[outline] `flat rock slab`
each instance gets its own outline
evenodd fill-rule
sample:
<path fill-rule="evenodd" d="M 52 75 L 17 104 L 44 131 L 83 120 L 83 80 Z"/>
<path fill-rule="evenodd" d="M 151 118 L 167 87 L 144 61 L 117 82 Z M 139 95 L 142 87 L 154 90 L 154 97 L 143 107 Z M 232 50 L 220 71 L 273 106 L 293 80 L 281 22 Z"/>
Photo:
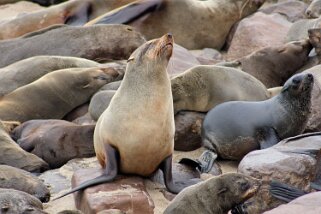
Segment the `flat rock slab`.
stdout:
<path fill-rule="evenodd" d="M 285 205 L 282 205 L 274 209 L 267 212 L 264 212 L 264 214 L 284 214 L 295 213 L 314 214 L 321 213 L 321 208 L 320 204 L 321 198 L 321 192 L 314 192 L 316 193 L 311 193 L 298 198 Z"/>
<path fill-rule="evenodd" d="M 88 188 L 84 191 L 75 193 L 75 201 L 77 209 L 82 211 L 87 214 L 94 214 L 100 212 L 104 210 L 113 209 L 118 209 L 127 213 L 131 213 L 136 214 L 145 213 L 143 214 L 153 213 L 154 204 L 151 198 L 147 192 L 143 182 L 143 178 L 138 177 L 134 177 L 118 176 L 116 180 L 110 183 L 107 183 Z M 88 180 L 95 178 L 101 175 L 103 171 L 99 168 L 95 168 L 91 169 L 84 169 L 76 171 L 73 176 L 72 181 L 72 186 L 73 188 Z"/>

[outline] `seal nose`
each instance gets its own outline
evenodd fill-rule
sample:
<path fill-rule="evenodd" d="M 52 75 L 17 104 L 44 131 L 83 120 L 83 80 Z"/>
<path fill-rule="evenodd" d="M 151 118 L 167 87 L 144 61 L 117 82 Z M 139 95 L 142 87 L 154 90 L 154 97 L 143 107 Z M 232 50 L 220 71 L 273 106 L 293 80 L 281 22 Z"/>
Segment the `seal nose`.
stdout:
<path fill-rule="evenodd" d="M 313 80 L 313 75 L 309 73 L 308 72 L 307 76 L 309 80 Z"/>
<path fill-rule="evenodd" d="M 174 38 L 173 37 L 172 33 L 167 33 L 167 37 L 170 39 Z"/>
<path fill-rule="evenodd" d="M 311 10 L 307 10 L 306 13 L 306 14 L 309 18 L 311 14 Z"/>

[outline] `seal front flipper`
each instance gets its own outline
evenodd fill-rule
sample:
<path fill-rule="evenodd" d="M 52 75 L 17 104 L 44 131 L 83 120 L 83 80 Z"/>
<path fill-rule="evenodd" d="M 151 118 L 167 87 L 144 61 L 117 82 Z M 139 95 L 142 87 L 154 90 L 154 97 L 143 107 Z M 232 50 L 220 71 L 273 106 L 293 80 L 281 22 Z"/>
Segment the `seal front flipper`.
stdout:
<path fill-rule="evenodd" d="M 280 139 L 275 129 L 273 128 L 264 128 L 260 133 L 260 149 L 265 149 L 271 147 L 275 145 L 279 142 L 280 142 Z"/>
<path fill-rule="evenodd" d="M 118 173 L 118 161 L 119 159 L 117 150 L 108 144 L 105 144 L 105 150 L 106 154 L 105 165 L 104 173 L 102 175 L 90 180 L 83 183 L 79 186 L 58 197 L 52 200 L 56 200 L 70 194 L 80 190 L 83 190 L 89 187 L 100 184 L 108 182 L 114 180 Z"/>
<path fill-rule="evenodd" d="M 292 186 L 273 180 L 272 179 L 270 186 L 270 192 L 272 196 L 283 201 L 288 202 L 289 202 L 297 198 L 306 194 L 308 193 L 304 191 Z"/>
<path fill-rule="evenodd" d="M 163 0 L 139 0 L 132 3 L 126 5 L 117 9 L 111 11 L 101 16 L 100 16 L 89 22 L 84 26 L 86 26 L 98 24 L 127 24 L 139 18 L 160 8 L 161 4 L 165 1 Z"/>
<path fill-rule="evenodd" d="M 193 185 L 202 180 L 198 179 L 194 179 L 183 181 L 174 182 L 173 180 L 172 173 L 172 155 L 170 155 L 162 162 L 159 168 L 163 171 L 164 177 L 164 182 L 167 189 L 172 193 L 176 194 L 178 193 L 186 187 Z"/>
<path fill-rule="evenodd" d="M 208 173 L 212 168 L 217 157 L 217 154 L 209 150 L 205 150 L 199 158 L 195 160 L 187 158 L 183 158 L 178 162 L 182 164 L 183 164 L 196 168 L 202 173 Z"/>

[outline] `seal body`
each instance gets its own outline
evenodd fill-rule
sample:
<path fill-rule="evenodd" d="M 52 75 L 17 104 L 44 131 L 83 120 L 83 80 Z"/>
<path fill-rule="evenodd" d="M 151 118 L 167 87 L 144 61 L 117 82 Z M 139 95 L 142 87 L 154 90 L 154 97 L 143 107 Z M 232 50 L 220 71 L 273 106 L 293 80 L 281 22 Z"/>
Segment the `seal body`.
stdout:
<path fill-rule="evenodd" d="M 213 66 L 203 65 L 201 66 L 196 66 L 171 79 L 171 84 L 173 96 L 174 108 L 175 113 L 181 110 L 187 110 L 204 112 L 208 111 L 217 105 L 224 102 L 229 101 L 241 100 L 246 101 L 259 101 L 267 99 L 269 96 L 266 87 L 258 80 L 250 75 L 236 69 L 220 66 Z"/>
<path fill-rule="evenodd" d="M 98 68 L 72 68 L 55 71 L 46 75 L 39 79 L 8 94 L 0 99 L 0 119 L 10 121 L 11 120 L 22 122 L 33 119 L 60 119 L 74 108 L 88 101 L 91 96 L 101 87 L 108 82 L 109 75 L 105 74 L 104 71 Z"/>
<path fill-rule="evenodd" d="M 164 212 L 164 214 L 187 214 L 202 213 L 223 214 L 227 213 L 235 206 L 239 204 L 244 202 L 255 194 L 260 184 L 258 180 L 253 178 L 249 176 L 244 175 L 235 173 L 227 173 L 220 176 L 214 177 L 207 180 L 199 183 L 195 185 L 188 187 L 181 192 L 173 199 Z"/>
<path fill-rule="evenodd" d="M 0 82 L 0 97 L 11 92 L 20 87 L 28 84 L 32 82 L 53 71 L 63 69 L 75 67 L 85 68 L 92 67 L 98 67 L 100 64 L 90 60 L 80 58 L 72 57 L 48 56 L 37 56 L 22 60 L 0 69 L 0 73 L 1 77 Z"/>
<path fill-rule="evenodd" d="M 310 114 L 311 98 L 311 92 L 313 84 L 313 76 L 310 74 L 298 74 L 289 79 L 285 84 L 280 94 L 268 100 L 259 102 L 248 102 L 236 101 L 228 102 L 218 105 L 207 114 L 202 127 L 202 142 L 204 146 L 215 152 L 221 157 L 226 159 L 239 160 L 249 152 L 256 149 L 269 147 L 277 143 L 282 139 L 300 134 L 304 131 L 306 125 Z"/>
<path fill-rule="evenodd" d="M 173 153 L 174 143 L 174 119 L 170 80 L 166 70 L 167 64 L 172 52 L 171 37 L 164 36 L 162 39 L 150 43 L 137 49 L 130 58 L 124 78 L 119 88 L 113 97 L 108 107 L 99 118 L 97 122 L 94 134 L 94 145 L 97 158 L 102 167 L 105 168 L 105 160 L 107 159 L 104 147 L 108 144 L 115 148 L 119 152 L 120 160 L 119 171 L 123 173 L 136 174 L 144 176 L 148 176 L 156 170 L 164 159 Z"/>

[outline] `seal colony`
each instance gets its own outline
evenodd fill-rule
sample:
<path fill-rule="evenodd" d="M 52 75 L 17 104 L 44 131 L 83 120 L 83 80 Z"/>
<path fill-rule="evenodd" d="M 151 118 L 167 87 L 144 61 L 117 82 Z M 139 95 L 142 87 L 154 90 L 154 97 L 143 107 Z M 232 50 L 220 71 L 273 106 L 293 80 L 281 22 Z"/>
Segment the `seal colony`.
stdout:
<path fill-rule="evenodd" d="M 175 183 L 172 178 L 172 155 L 174 147 L 174 118 L 170 79 L 166 71 L 167 66 L 173 50 L 173 36 L 169 33 L 160 38 L 146 43 L 141 46 L 130 56 L 123 81 L 110 103 L 108 107 L 99 118 L 96 125 L 94 133 L 94 146 L 97 158 L 105 173 L 101 176 L 84 183 L 59 197 L 59 198 L 79 190 L 102 183 L 114 180 L 118 173 L 133 174 L 144 176 L 150 176 L 158 167 L 163 171 L 165 184 L 168 190 L 174 193 L 178 193 L 185 187 L 195 183 L 191 180 L 179 183 Z M 126 138 L 122 137 L 126 134 Z"/>

